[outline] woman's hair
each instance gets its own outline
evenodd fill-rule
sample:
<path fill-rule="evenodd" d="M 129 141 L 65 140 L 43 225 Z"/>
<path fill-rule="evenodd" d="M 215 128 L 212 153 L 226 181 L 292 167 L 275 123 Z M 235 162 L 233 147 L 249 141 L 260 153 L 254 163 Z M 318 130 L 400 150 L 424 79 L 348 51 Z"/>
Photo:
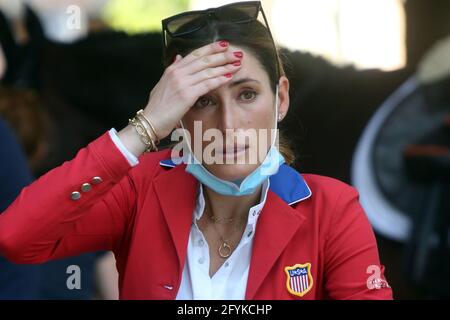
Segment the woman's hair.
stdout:
<path fill-rule="evenodd" d="M 255 56 L 259 62 L 261 66 L 266 72 L 269 78 L 271 90 L 275 94 L 279 78 L 286 75 L 283 67 L 282 54 L 270 37 L 268 29 L 258 20 L 242 23 L 232 23 L 209 19 L 204 27 L 194 32 L 178 37 L 170 38 L 167 48 L 165 48 L 163 64 L 165 68 L 171 64 L 176 54 L 180 54 L 183 57 L 198 48 L 219 40 L 226 40 L 231 44 L 244 48 Z M 292 163 L 296 158 L 286 139 L 280 134 L 279 143 L 279 149 L 288 164 Z M 178 31 L 188 30 L 193 26 L 197 26 L 200 22 L 197 18 L 179 27 Z M 236 15 L 240 15 L 244 13 L 237 10 L 236 9 Z M 277 75 L 277 63 L 278 65 L 279 75 Z"/>
<path fill-rule="evenodd" d="M 38 171 L 43 164 L 48 150 L 48 135 L 50 119 L 42 103 L 42 101 L 35 91 L 28 89 L 5 87 L 0 87 L 0 117 L 4 118 L 12 128 L 25 151 L 29 164 L 33 172 Z"/>

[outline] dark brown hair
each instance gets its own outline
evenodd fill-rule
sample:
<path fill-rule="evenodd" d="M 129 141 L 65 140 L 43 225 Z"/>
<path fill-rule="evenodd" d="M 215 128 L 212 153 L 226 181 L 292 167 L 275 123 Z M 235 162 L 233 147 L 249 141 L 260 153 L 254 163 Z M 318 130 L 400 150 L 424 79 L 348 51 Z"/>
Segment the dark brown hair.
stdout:
<path fill-rule="evenodd" d="M 41 99 L 33 90 L 5 87 L 0 87 L 0 116 L 5 119 L 12 128 L 23 148 L 27 157 L 30 168 L 34 171 L 38 170 L 43 163 L 48 149 L 48 136 L 49 118 L 43 107 Z"/>
<path fill-rule="evenodd" d="M 281 52 L 271 39 L 268 30 L 260 21 L 256 20 L 244 23 L 230 23 L 217 20 L 208 20 L 207 24 L 202 28 L 192 33 L 178 37 L 170 38 L 167 48 L 165 48 L 163 63 L 164 67 L 170 66 L 176 54 L 180 54 L 183 57 L 196 49 L 216 41 L 222 40 L 226 40 L 233 45 L 244 48 L 255 56 L 268 75 L 272 92 L 276 94 L 276 85 L 279 81 L 279 77 L 286 76 L 283 66 L 282 56 Z M 279 148 L 287 163 L 290 164 L 295 160 L 295 155 L 284 136 L 280 134 L 279 141 Z M 178 30 L 189 29 L 191 26 L 200 24 L 197 18 L 181 26 Z M 236 10 L 236 15 L 243 14 Z M 277 63 L 278 65 L 279 75 L 277 75 Z"/>

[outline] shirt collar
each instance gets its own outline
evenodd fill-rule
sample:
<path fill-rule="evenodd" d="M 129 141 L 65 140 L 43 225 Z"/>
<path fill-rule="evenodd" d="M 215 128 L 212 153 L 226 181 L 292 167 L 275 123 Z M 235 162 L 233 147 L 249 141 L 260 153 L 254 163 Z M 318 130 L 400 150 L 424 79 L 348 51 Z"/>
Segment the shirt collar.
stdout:
<path fill-rule="evenodd" d="M 312 192 L 301 174 L 286 164 L 282 164 L 277 173 L 271 176 L 268 183 L 267 188 L 271 190 L 275 193 L 288 204 L 291 205 L 307 199 L 312 196 Z M 170 159 L 161 160 L 160 165 L 164 167 L 172 168 L 178 165 Z M 262 195 L 267 193 L 266 189 Z"/>
<path fill-rule="evenodd" d="M 268 178 L 262 185 L 260 200 L 256 205 L 252 206 L 249 210 L 247 225 L 254 226 L 263 208 L 267 198 L 267 194 L 270 186 L 270 181 Z M 196 206 L 194 212 L 193 221 L 195 224 L 195 220 L 199 220 L 202 216 L 204 211 L 205 205 L 205 201 L 203 191 L 203 186 L 200 182 L 199 186 Z"/>

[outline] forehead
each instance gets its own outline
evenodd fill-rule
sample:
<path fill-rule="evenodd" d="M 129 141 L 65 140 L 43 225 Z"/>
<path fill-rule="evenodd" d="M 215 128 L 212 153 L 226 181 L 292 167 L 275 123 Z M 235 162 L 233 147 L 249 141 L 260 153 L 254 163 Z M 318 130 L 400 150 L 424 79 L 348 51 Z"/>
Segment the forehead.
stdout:
<path fill-rule="evenodd" d="M 243 51 L 243 58 L 241 59 L 242 65 L 239 71 L 234 74 L 233 79 L 237 79 L 236 80 L 247 77 L 253 78 L 260 81 L 264 85 L 269 85 L 269 78 L 266 72 L 261 63 L 255 55 L 250 51 L 243 47 L 235 46 L 230 44 L 229 50 L 233 52 L 236 51 Z"/>

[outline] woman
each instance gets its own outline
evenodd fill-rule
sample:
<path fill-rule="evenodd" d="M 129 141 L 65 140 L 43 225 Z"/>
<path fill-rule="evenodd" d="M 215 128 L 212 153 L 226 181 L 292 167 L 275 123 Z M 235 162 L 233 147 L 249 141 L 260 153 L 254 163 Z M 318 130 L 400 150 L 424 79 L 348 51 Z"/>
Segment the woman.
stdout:
<path fill-rule="evenodd" d="M 278 148 L 277 137 L 271 133 L 286 115 L 289 105 L 289 82 L 285 75 L 269 30 L 256 18 L 263 12 L 259 1 L 237 3 L 199 12 L 189 12 L 163 20 L 165 72 L 151 92 L 148 104 L 118 134 L 113 128 L 81 150 L 74 159 L 51 171 L 26 188 L 0 218 L 0 252 L 14 262 L 35 263 L 94 250 L 112 250 L 116 256 L 121 299 L 391 299 L 392 295 L 379 262 L 375 238 L 362 208 L 355 189 L 334 179 L 315 175 L 301 175 L 284 163 L 291 157 L 284 147 Z M 156 152 L 156 144 L 177 126 L 181 127 L 185 143 L 168 150 Z"/>

